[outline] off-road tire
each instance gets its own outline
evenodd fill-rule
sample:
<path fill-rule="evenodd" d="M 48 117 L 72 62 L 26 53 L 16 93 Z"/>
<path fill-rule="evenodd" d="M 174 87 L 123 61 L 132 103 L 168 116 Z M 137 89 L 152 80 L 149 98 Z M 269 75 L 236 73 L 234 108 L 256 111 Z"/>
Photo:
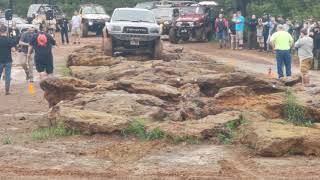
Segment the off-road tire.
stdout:
<path fill-rule="evenodd" d="M 82 26 L 82 35 L 80 36 L 84 37 L 87 37 L 88 35 L 88 26 L 85 22 Z"/>
<path fill-rule="evenodd" d="M 178 43 L 178 39 L 176 34 L 176 30 L 173 28 L 172 27 L 169 31 L 169 41 L 173 44 L 177 44 Z"/>
<path fill-rule="evenodd" d="M 201 29 L 197 29 L 196 32 L 196 40 L 200 42 L 207 42 L 208 41 L 206 31 L 205 33 L 205 28 L 199 28 Z"/>
<path fill-rule="evenodd" d="M 151 58 L 156 60 L 161 59 L 163 48 L 162 40 L 160 39 L 156 40 L 155 41 L 155 42 L 153 50 L 151 57 Z"/>
<path fill-rule="evenodd" d="M 113 51 L 113 45 L 112 38 L 110 37 L 105 37 L 104 39 L 103 46 L 104 50 L 103 48 L 104 55 L 109 56 L 113 56 L 114 52 Z"/>

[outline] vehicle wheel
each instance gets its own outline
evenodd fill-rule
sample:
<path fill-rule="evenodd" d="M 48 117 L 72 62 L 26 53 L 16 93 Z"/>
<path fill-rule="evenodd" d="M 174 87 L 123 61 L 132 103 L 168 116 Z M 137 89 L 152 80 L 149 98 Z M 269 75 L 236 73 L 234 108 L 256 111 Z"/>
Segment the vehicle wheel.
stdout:
<path fill-rule="evenodd" d="M 177 38 L 175 29 L 171 28 L 169 31 L 169 39 L 171 43 L 176 44 L 178 43 L 178 39 Z"/>
<path fill-rule="evenodd" d="M 87 37 L 88 35 L 88 25 L 87 24 L 83 24 L 82 29 L 82 37 Z"/>
<path fill-rule="evenodd" d="M 163 47 L 162 40 L 159 39 L 155 41 L 154 47 L 152 55 L 152 59 L 160 59 L 162 54 Z"/>
<path fill-rule="evenodd" d="M 103 46 L 104 50 L 104 54 L 107 56 L 113 56 L 113 45 L 112 38 L 110 37 L 108 38 L 104 38 Z"/>
<path fill-rule="evenodd" d="M 202 41 L 200 42 L 204 41 L 206 41 L 204 40 L 208 38 L 206 36 L 205 29 L 203 28 L 199 28 L 201 29 L 197 29 L 195 33 L 196 37 L 197 42 L 198 41 Z"/>

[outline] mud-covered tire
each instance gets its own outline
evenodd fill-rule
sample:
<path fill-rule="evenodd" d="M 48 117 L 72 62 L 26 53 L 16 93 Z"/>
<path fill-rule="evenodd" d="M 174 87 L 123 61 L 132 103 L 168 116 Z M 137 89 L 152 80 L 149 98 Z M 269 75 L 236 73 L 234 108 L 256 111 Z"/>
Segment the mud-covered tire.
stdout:
<path fill-rule="evenodd" d="M 178 39 L 176 34 L 176 30 L 172 28 L 169 30 L 169 41 L 174 44 L 177 44 L 178 43 Z"/>
<path fill-rule="evenodd" d="M 153 50 L 151 57 L 153 59 L 158 60 L 156 59 L 161 59 L 163 48 L 162 40 L 160 39 L 158 39 L 157 41 L 156 39 Z"/>
<path fill-rule="evenodd" d="M 196 40 L 200 42 L 207 42 L 208 40 L 207 33 L 205 32 L 205 28 L 201 28 L 197 30 L 196 31 Z"/>
<path fill-rule="evenodd" d="M 105 36 L 104 40 L 103 49 L 104 55 L 109 56 L 113 56 L 113 44 L 112 39 L 111 37 L 107 37 L 107 39 Z"/>
<path fill-rule="evenodd" d="M 88 25 L 87 24 L 83 24 L 82 27 L 82 31 L 81 36 L 83 37 L 87 37 L 88 35 Z"/>

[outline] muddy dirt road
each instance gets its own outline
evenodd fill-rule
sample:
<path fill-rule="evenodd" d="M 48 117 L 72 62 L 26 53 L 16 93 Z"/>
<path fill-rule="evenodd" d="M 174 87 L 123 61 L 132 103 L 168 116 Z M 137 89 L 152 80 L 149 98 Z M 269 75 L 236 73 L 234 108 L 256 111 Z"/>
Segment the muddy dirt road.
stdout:
<path fill-rule="evenodd" d="M 37 80 L 35 84 L 35 95 L 30 95 L 28 91 L 28 85 L 25 81 L 24 72 L 18 67 L 14 67 L 13 76 L 12 95 L 4 97 L 3 82 L 1 82 L 0 93 L 0 179 L 79 179 L 205 179 L 320 179 L 320 159 L 316 157 L 294 156 L 287 156 L 279 158 L 268 158 L 256 156 L 246 148 L 240 145 L 221 145 L 210 142 L 206 142 L 199 144 L 188 144 L 184 143 L 176 145 L 161 141 L 154 141 L 142 142 L 134 138 L 126 138 L 116 135 L 96 135 L 90 136 L 80 135 L 49 140 L 33 140 L 31 136 L 33 130 L 47 125 L 47 120 L 44 116 L 49 109 L 48 104 L 44 99 Z M 186 49 L 206 54 L 224 62 L 239 65 L 239 69 L 244 69 L 251 72 L 266 73 L 266 67 L 272 66 L 272 56 L 267 56 L 253 52 L 221 50 L 214 51 L 206 44 L 185 44 Z M 80 46 L 61 46 L 55 49 L 55 58 L 56 76 L 62 75 L 65 70 L 64 65 L 69 52 Z M 81 44 L 94 45 L 101 40 L 97 38 L 88 38 Z M 317 77 L 319 73 L 313 71 L 313 76 Z M 11 143 L 3 143 L 9 139 Z"/>

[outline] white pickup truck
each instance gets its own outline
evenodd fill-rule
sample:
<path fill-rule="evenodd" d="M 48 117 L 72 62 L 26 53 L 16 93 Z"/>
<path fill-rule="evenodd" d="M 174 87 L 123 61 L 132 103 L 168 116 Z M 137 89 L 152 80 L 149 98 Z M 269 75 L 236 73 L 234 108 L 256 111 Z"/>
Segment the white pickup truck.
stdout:
<path fill-rule="evenodd" d="M 111 22 L 107 22 L 104 31 L 104 51 L 106 55 L 113 56 L 115 52 L 128 53 L 146 53 L 150 55 L 152 59 L 156 59 L 160 58 L 162 51 L 162 43 L 160 39 L 160 28 L 156 21 L 155 17 L 152 11 L 147 10 L 143 9 L 133 8 L 119 8 L 115 9 L 110 21 Z"/>

